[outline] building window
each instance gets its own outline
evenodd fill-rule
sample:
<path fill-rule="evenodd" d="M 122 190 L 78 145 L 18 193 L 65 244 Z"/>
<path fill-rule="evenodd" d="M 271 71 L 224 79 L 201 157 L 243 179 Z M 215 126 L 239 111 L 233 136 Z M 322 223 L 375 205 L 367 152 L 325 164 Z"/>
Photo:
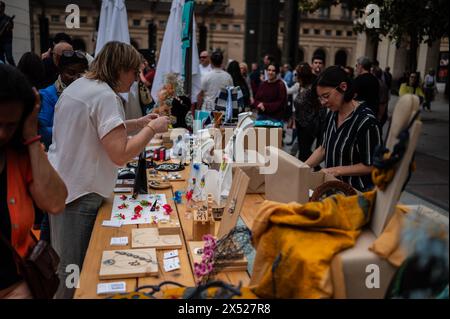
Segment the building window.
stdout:
<path fill-rule="evenodd" d="M 161 20 L 160 22 L 159 20 L 159 28 L 164 29 L 166 28 L 166 21 Z"/>
<path fill-rule="evenodd" d="M 315 35 L 320 35 L 321 34 L 320 29 L 315 29 L 314 32 Z"/>
<path fill-rule="evenodd" d="M 88 22 L 88 20 L 87 16 L 81 16 L 80 19 L 80 23 L 83 23 L 84 24 Z"/>
<path fill-rule="evenodd" d="M 233 26 L 233 30 L 236 32 L 241 32 L 241 25 L 240 24 L 236 24 L 234 25 Z"/>
<path fill-rule="evenodd" d="M 330 30 L 325 30 L 325 35 L 328 36 L 332 36 L 332 31 Z"/>
<path fill-rule="evenodd" d="M 303 34 L 309 34 L 310 33 L 310 29 L 306 28 L 303 29 Z"/>
<path fill-rule="evenodd" d="M 348 37 L 352 37 L 353 35 L 353 31 L 347 31 L 347 35 Z"/>
<path fill-rule="evenodd" d="M 228 31 L 229 29 L 229 25 L 227 24 L 221 24 L 221 29 L 224 31 Z"/>
<path fill-rule="evenodd" d="M 60 17 L 57 15 L 51 15 L 51 22 L 52 22 L 56 23 L 54 22 L 58 22 L 60 21 Z"/>
<path fill-rule="evenodd" d="M 328 7 L 324 7 L 319 9 L 319 17 L 322 18 L 329 18 L 330 16 L 330 8 Z"/>
<path fill-rule="evenodd" d="M 133 19 L 133 26 L 135 26 L 136 27 L 141 25 L 141 20 L 139 19 Z"/>
<path fill-rule="evenodd" d="M 210 30 L 212 31 L 216 31 L 217 29 L 217 25 L 215 23 L 211 23 L 210 26 Z"/>
<path fill-rule="evenodd" d="M 342 3 L 342 19 L 345 20 L 351 20 L 352 18 L 352 13 L 350 9 L 348 8 L 348 4 L 346 3 Z"/>
<path fill-rule="evenodd" d="M 336 30 L 336 36 L 342 36 L 342 31 L 340 30 Z"/>
<path fill-rule="evenodd" d="M 280 27 L 280 34 L 284 34 L 284 27 Z"/>

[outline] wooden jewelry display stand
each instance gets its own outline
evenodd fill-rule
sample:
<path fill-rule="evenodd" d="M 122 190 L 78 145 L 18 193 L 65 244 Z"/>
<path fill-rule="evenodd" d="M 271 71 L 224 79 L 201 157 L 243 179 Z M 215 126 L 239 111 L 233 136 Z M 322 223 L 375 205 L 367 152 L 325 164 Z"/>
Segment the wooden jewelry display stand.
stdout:
<path fill-rule="evenodd" d="M 215 235 L 215 222 L 212 215 L 212 207 L 213 203 L 212 194 L 208 194 L 208 202 L 206 208 L 205 206 L 193 212 L 193 241 L 202 241 L 203 236 L 208 234 Z"/>
<path fill-rule="evenodd" d="M 249 182 L 249 178 L 239 167 L 234 174 L 233 181 L 226 205 L 223 211 L 223 213 L 216 238 L 220 240 L 230 233 L 236 225 L 242 209 Z M 212 216 L 214 205 L 212 194 L 208 194 L 208 200 L 206 213 L 202 215 L 194 211 L 193 230 L 193 241 L 188 242 L 189 251 L 192 265 L 196 262 L 201 262 L 202 254 L 202 250 L 204 246 L 202 239 L 204 234 L 215 234 L 215 223 Z M 221 271 L 238 271 L 247 270 L 248 260 L 243 254 L 237 259 L 222 261 L 220 265 Z M 207 216 L 203 219 L 197 218 Z"/>

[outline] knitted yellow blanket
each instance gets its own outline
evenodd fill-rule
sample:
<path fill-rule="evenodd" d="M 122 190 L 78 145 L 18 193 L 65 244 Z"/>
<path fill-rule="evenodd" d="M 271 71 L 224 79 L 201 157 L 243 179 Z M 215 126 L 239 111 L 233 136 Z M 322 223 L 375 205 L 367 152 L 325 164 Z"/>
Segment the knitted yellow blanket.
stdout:
<path fill-rule="evenodd" d="M 368 223 L 373 209 L 376 191 L 350 197 L 339 196 L 328 198 L 321 202 L 309 203 L 302 205 L 296 203 L 284 204 L 266 201 L 262 206 L 253 226 L 253 244 L 257 252 L 250 286 L 255 294 L 262 298 L 331 298 L 333 290 L 330 278 L 330 266 L 332 258 L 338 253 L 354 245 L 362 227 Z"/>

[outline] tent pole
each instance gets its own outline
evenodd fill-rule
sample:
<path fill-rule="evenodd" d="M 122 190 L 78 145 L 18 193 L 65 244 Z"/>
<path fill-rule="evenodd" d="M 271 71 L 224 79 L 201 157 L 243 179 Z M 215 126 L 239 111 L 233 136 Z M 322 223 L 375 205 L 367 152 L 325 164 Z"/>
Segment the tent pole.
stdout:
<path fill-rule="evenodd" d="M 189 28 L 189 45 L 186 51 L 185 68 L 185 93 L 188 98 L 191 98 L 192 92 L 192 64 L 193 42 L 193 20 L 195 8 L 195 1 L 193 0 L 186 0 L 186 4 L 185 5 L 189 2 L 193 3 L 191 15 L 190 13 L 189 18 L 190 16 L 188 28 Z"/>

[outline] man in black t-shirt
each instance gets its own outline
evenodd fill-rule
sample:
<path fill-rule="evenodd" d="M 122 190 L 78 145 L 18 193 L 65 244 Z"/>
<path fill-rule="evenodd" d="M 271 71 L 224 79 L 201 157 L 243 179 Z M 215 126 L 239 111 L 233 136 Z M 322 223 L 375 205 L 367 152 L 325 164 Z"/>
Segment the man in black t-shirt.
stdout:
<path fill-rule="evenodd" d="M 357 61 L 356 67 L 356 71 L 358 75 L 354 82 L 354 88 L 356 95 L 356 100 L 361 101 L 365 101 L 367 106 L 371 109 L 376 117 L 378 114 L 380 101 L 380 97 L 379 93 L 380 89 L 378 80 L 371 72 L 372 63 L 370 59 L 366 57 L 360 57 Z"/>

